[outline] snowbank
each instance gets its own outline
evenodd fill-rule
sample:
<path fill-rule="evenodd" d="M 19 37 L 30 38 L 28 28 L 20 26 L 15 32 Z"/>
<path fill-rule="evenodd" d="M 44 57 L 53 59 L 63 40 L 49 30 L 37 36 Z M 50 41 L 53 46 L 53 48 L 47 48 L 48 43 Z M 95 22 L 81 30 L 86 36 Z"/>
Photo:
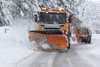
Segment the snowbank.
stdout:
<path fill-rule="evenodd" d="M 27 56 L 35 52 L 34 50 L 33 52 L 33 45 L 31 44 L 30 43 L 28 39 L 28 31 L 27 33 L 28 27 L 28 20 L 22 19 L 22 21 L 19 17 L 18 19 L 14 21 L 14 26 L 12 27 L 0 27 L 0 67 L 10 67 L 10 65 L 14 64 L 19 61 L 23 59 Z M 5 34 L 5 29 L 7 29 L 6 33 Z"/>

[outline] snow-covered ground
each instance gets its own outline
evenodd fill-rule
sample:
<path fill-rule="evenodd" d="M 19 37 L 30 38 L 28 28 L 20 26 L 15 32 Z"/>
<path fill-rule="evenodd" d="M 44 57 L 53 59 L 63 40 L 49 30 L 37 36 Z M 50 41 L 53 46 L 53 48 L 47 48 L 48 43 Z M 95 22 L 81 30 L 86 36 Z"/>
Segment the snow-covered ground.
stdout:
<path fill-rule="evenodd" d="M 37 57 L 41 54 L 42 54 L 40 57 L 40 58 L 44 57 L 45 54 L 46 56 L 50 58 L 46 58 L 51 60 L 47 61 L 50 63 L 47 66 L 51 64 L 52 62 L 50 61 L 53 61 L 52 56 L 54 59 L 55 54 L 56 55 L 55 51 L 53 54 L 53 51 L 50 55 L 50 53 L 43 53 L 43 54 L 41 53 L 43 52 L 39 51 L 38 52 L 33 50 L 34 46 L 29 42 L 28 35 L 28 31 L 27 31 L 29 27 L 27 27 L 31 24 L 28 22 L 31 22 L 26 19 L 28 18 L 17 18 L 12 22 L 14 22 L 13 26 L 10 26 L 0 27 L 0 67 L 28 67 L 31 65 L 27 65 L 28 64 L 32 64 L 34 62 L 31 62 L 36 60 L 36 56 Z M 86 54 L 87 57 L 89 53 L 90 54 L 97 56 L 95 57 L 99 57 L 100 55 L 100 44 L 99 46 L 100 42 L 100 34 L 93 34 L 92 39 L 92 44 L 87 44 L 89 45 L 84 44 L 80 45 L 82 44 L 77 45 L 79 44 L 76 42 L 71 43 L 74 44 L 70 47 L 73 48 L 74 48 L 76 52 L 80 53 L 82 55 Z M 5 29 L 9 29 L 6 32 L 5 34 Z M 27 59 L 27 62 L 23 61 L 26 59 Z M 75 49 L 73 45 L 77 46 L 76 47 Z M 25 63 L 28 63 L 26 64 L 27 66 L 25 66 Z M 19 64 L 22 66 L 17 66 Z M 36 25 L 33 25 L 34 28 Z M 42 61 L 40 62 L 43 62 L 43 58 Z M 73 51 L 71 49 L 69 50 Z M 34 24 L 34 22 L 32 23 Z M 70 54 L 70 51 L 69 52 Z"/>
<path fill-rule="evenodd" d="M 33 45 L 30 44 L 28 37 L 28 23 L 29 21 L 25 19 L 22 19 L 18 18 L 14 21 L 14 25 L 11 27 L 6 26 L 4 27 L 0 27 L 0 67 L 9 67 L 9 65 L 16 63 L 21 60 L 26 59 L 24 58 L 31 54 L 34 53 L 33 49 Z M 5 29 L 8 29 L 6 32 L 5 34 Z"/>

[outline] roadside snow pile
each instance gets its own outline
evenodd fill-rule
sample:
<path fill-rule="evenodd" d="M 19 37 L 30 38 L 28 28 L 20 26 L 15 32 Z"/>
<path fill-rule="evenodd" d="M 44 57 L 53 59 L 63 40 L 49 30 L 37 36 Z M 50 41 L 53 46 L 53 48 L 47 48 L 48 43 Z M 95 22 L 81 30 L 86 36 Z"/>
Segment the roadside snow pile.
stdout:
<path fill-rule="evenodd" d="M 28 25 L 28 21 L 24 19 L 21 20 L 19 17 L 18 19 L 14 21 L 17 21 L 13 23 L 15 23 L 13 27 L 0 27 L 0 67 L 10 67 L 10 65 L 14 64 L 20 61 L 21 60 L 26 58 L 24 57 L 26 57 L 31 54 L 34 53 L 33 49 L 33 45 L 31 44 L 30 43 L 28 39 L 28 32 L 27 31 L 28 27 L 27 23 Z M 5 29 L 7 29 L 6 33 L 5 34 Z"/>
<path fill-rule="evenodd" d="M 79 44 L 78 49 L 77 49 L 79 53 L 81 53 L 90 54 L 98 57 L 99 55 L 100 57 L 100 52 L 99 54 L 100 50 L 100 34 L 94 34 L 93 33 L 92 38 L 91 44 L 84 44 L 86 43 Z M 83 52 L 83 50 L 84 50 L 84 51 Z"/>
<path fill-rule="evenodd" d="M 91 49 L 91 54 L 99 55 L 100 57 L 100 52 L 99 54 L 100 50 L 100 35 L 98 34 L 94 34 L 93 37 L 95 39 L 97 39 L 95 43 L 94 44 L 93 49 Z"/>

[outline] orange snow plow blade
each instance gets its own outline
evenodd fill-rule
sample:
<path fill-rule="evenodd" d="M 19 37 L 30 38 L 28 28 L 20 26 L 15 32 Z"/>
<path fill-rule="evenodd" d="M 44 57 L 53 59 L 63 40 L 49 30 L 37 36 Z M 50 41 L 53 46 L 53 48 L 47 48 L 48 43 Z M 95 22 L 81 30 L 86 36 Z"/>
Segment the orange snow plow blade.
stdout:
<path fill-rule="evenodd" d="M 66 49 L 68 44 L 66 43 L 68 43 L 65 37 L 66 36 L 60 35 L 47 35 L 48 42 L 53 45 L 54 48 L 59 49 Z"/>
<path fill-rule="evenodd" d="M 42 45 L 40 44 L 48 43 L 50 47 L 50 48 L 55 49 L 60 49 L 65 50 L 68 46 L 68 41 L 65 35 L 63 35 L 61 31 L 29 31 L 29 38 L 31 41 L 35 41 L 36 43 Z"/>

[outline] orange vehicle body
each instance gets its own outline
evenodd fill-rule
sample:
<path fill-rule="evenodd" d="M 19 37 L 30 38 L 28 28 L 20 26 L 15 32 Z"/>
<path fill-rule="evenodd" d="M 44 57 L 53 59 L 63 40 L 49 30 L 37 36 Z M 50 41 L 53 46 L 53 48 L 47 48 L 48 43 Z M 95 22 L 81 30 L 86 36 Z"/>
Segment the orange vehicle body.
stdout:
<path fill-rule="evenodd" d="M 47 25 L 44 24 L 44 25 L 41 23 L 42 22 L 38 22 L 38 30 L 34 30 L 33 32 L 33 30 L 29 30 L 28 34 L 29 32 L 29 37 L 32 41 L 36 41 L 36 43 L 40 44 L 42 43 L 39 43 L 40 41 L 43 42 L 45 41 L 45 43 L 48 43 L 52 49 L 58 49 L 65 50 L 69 47 L 69 43 L 70 43 L 67 36 L 65 35 L 69 32 L 70 28 L 70 24 L 69 21 L 64 22 L 66 23 L 60 24 L 45 24 Z M 47 10 L 49 11 L 45 10 L 42 10 L 38 13 L 47 13 L 45 12 L 50 13 L 58 14 L 58 13 L 62 14 L 66 14 L 66 11 L 64 10 L 61 11 L 57 10 Z M 43 27 L 43 26 L 47 27 L 46 28 L 45 30 Z M 67 16 L 67 14 L 65 18 L 68 19 Z"/>
<path fill-rule="evenodd" d="M 78 27 L 73 29 L 75 34 L 76 34 L 77 41 L 80 43 L 83 42 L 87 43 L 91 43 L 91 35 L 92 37 L 90 30 L 86 27 Z M 80 29 L 81 29 L 82 30 L 80 30 Z M 81 34 L 80 32 L 81 31 Z M 83 32 L 82 33 L 82 31 L 83 31 Z"/>
<path fill-rule="evenodd" d="M 49 43 L 52 49 L 62 49 L 63 50 L 63 49 L 66 49 L 68 47 L 68 42 L 67 42 L 68 40 L 66 40 L 66 37 L 64 35 L 54 35 L 54 34 L 47 34 L 45 35 L 46 34 L 34 33 L 34 32 L 31 32 L 31 31 L 29 32 L 30 36 L 33 38 L 33 40 L 37 41 L 37 44 L 38 42 L 43 40 L 44 41 L 44 39 L 43 38 L 46 38 L 46 42 L 49 44 Z M 40 38 L 41 40 L 39 40 Z M 39 41 L 38 41 L 39 40 Z"/>

